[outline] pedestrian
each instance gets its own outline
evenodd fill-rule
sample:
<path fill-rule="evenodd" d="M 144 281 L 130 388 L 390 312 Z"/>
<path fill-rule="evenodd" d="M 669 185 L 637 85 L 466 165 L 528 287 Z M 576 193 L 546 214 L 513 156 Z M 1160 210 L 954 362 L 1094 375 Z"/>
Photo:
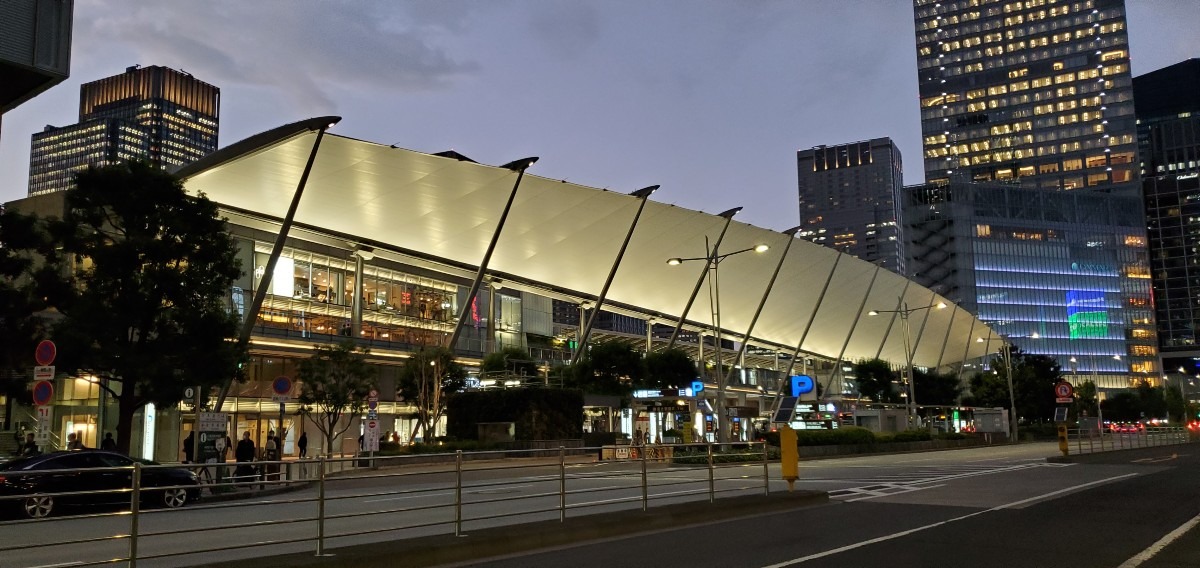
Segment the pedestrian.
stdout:
<path fill-rule="evenodd" d="M 272 429 L 268 434 L 264 449 L 264 459 L 268 461 L 274 461 L 278 459 L 278 444 L 275 437 L 275 433 Z"/>
<path fill-rule="evenodd" d="M 254 442 L 251 440 L 250 431 L 243 432 L 243 438 L 238 443 L 235 452 L 235 459 L 239 464 L 235 470 L 235 476 L 240 477 L 253 477 L 254 473 L 253 466 L 248 464 L 254 460 L 256 450 Z"/>
<path fill-rule="evenodd" d="M 20 455 L 26 457 L 39 455 L 40 453 L 38 446 L 35 440 L 35 435 L 32 433 L 27 433 L 25 441 L 20 448 Z"/>
<path fill-rule="evenodd" d="M 307 457 L 307 449 L 308 441 L 306 432 L 303 432 L 298 440 L 299 456 L 302 459 Z"/>
<path fill-rule="evenodd" d="M 111 432 L 106 432 L 105 436 L 100 445 L 100 449 L 110 451 L 117 451 L 117 446 L 115 441 Z"/>
<path fill-rule="evenodd" d="M 194 460 L 195 440 L 194 435 L 194 431 L 190 431 L 186 438 L 183 441 L 184 463 L 192 463 Z"/>
<path fill-rule="evenodd" d="M 84 447 L 78 436 L 75 432 L 70 432 L 68 436 L 67 450 L 79 450 L 84 449 Z"/>

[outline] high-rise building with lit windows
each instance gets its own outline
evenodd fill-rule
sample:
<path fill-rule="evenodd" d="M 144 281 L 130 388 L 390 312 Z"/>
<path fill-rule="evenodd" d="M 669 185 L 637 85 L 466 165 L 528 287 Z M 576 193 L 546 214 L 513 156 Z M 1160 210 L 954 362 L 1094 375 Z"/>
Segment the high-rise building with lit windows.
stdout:
<path fill-rule="evenodd" d="M 1072 382 L 1094 381 L 1102 388 L 1126 388 L 1144 380 L 1156 385 L 1160 379 L 1146 230 L 1142 206 L 1132 79 L 1124 0 L 914 0 L 925 185 L 904 191 L 905 234 L 911 278 L 966 305 L 1023 351 L 1054 357 Z"/>
<path fill-rule="evenodd" d="M 81 85 L 79 123 L 64 127 L 49 126 L 32 136 L 29 195 L 69 189 L 75 173 L 92 165 L 102 165 L 136 158 L 145 159 L 162 168 L 177 167 L 195 160 L 217 149 L 220 93 L 219 88 L 199 80 L 184 72 L 160 66 L 131 66 L 124 73 Z"/>
<path fill-rule="evenodd" d="M 914 0 L 924 162 L 927 182 L 1020 180 L 1021 187 L 1068 190 L 1087 189 L 1138 191 L 1137 143 L 1124 0 Z"/>
<path fill-rule="evenodd" d="M 898 230 L 897 196 L 902 184 L 902 162 L 899 150 L 889 137 L 833 146 L 820 146 L 797 152 L 801 228 L 800 237 L 838 250 L 879 265 L 899 274 L 904 274 L 904 252 Z"/>

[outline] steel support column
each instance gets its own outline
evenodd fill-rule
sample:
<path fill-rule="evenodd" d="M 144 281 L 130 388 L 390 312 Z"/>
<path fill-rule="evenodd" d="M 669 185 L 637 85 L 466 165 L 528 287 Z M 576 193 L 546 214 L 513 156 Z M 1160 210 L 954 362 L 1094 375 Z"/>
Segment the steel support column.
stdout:
<path fill-rule="evenodd" d="M 734 361 L 742 360 L 744 368 L 744 355 L 755 326 L 759 318 L 767 300 L 792 244 L 796 240 L 795 235 L 802 227 L 795 227 L 782 233 L 787 236 L 787 242 L 769 281 L 748 327 Z M 724 378 L 724 382 L 727 386 L 733 374 L 734 369 L 732 365 L 730 369 Z"/>
<path fill-rule="evenodd" d="M 835 368 L 831 374 L 829 380 L 825 386 L 821 399 L 827 398 L 829 389 L 835 376 L 842 372 L 842 361 L 846 350 L 851 340 L 858 323 L 861 319 L 865 307 L 878 275 L 882 267 L 876 266 L 866 292 L 856 313 L 856 316 L 835 362 Z"/>
<path fill-rule="evenodd" d="M 731 222 L 734 215 L 743 208 L 737 207 L 721 213 L 717 216 L 724 218 L 725 222 L 718 237 L 710 250 L 706 250 L 707 260 L 703 269 L 700 274 L 685 306 L 679 317 L 666 349 L 673 348 L 683 324 L 714 261 L 715 256 Z"/>

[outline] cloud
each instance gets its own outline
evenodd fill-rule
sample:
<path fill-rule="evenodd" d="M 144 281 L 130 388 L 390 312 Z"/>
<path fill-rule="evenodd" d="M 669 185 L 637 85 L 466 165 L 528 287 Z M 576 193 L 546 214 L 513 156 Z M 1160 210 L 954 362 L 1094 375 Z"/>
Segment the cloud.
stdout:
<path fill-rule="evenodd" d="M 77 4 L 76 34 L 86 34 L 95 45 L 120 46 L 140 59 L 129 63 L 160 64 L 187 70 L 202 80 L 223 86 L 236 84 L 274 88 L 302 112 L 326 112 L 336 109 L 336 91 L 372 89 L 411 92 L 449 89 L 457 78 L 477 73 L 480 67 L 474 61 L 457 59 L 446 45 L 463 29 L 462 20 L 468 17 L 469 8 L 456 13 L 426 9 L 406 10 L 407 3 L 357 2 L 346 1 L 292 2 L 283 0 L 241 1 L 127 3 L 119 0 L 92 0 Z"/>

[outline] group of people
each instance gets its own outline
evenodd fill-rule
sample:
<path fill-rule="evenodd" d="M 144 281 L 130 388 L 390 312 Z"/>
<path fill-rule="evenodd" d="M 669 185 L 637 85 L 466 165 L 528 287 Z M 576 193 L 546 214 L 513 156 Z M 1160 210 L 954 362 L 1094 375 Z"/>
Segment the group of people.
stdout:
<path fill-rule="evenodd" d="M 24 441 L 19 444 L 18 451 L 18 455 L 25 457 L 40 455 L 42 451 L 36 440 L 35 434 L 27 431 Z M 70 432 L 67 437 L 66 450 L 81 450 L 86 448 L 82 441 L 82 436 L 74 432 Z M 111 432 L 107 432 L 100 445 L 100 449 L 110 451 L 117 451 L 117 445 Z"/>

